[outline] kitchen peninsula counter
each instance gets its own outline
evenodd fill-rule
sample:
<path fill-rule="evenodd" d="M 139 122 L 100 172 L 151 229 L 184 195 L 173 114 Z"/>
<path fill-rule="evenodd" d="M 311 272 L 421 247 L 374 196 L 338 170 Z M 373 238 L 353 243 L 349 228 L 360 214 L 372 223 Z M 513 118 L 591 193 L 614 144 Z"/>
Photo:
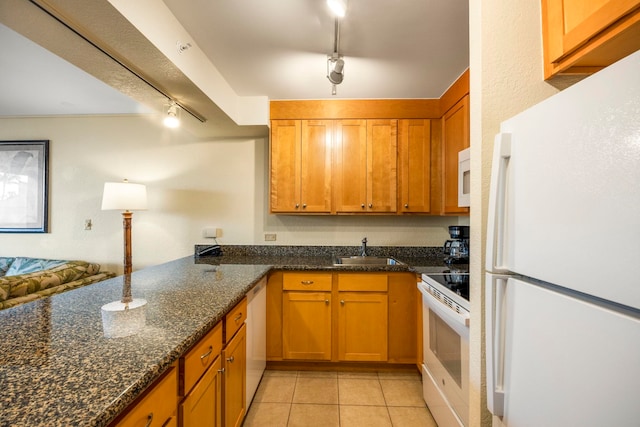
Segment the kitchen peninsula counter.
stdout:
<path fill-rule="evenodd" d="M 125 275 L 2 311 L 0 315 L 0 426 L 104 426 L 125 409 L 129 404 L 235 306 L 254 285 L 271 270 L 317 269 L 355 271 L 419 271 L 420 265 L 433 265 L 440 261 L 423 256 L 396 258 L 408 264 L 403 266 L 334 267 L 331 256 L 236 254 L 221 257 L 199 258 L 187 257 L 137 271 L 131 275 L 132 297 L 146 299 L 146 326 L 132 336 L 112 339 L 104 337 L 101 313 L 102 305 L 121 299 Z"/>

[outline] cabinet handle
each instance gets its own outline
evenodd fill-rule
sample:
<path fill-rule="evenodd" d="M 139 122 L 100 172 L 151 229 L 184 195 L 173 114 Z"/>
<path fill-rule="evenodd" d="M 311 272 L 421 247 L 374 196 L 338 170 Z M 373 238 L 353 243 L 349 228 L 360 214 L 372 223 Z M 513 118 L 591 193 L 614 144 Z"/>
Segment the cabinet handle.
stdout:
<path fill-rule="evenodd" d="M 200 358 L 201 360 L 206 358 L 212 353 L 213 347 L 211 346 L 210 345 L 208 349 L 209 351 L 201 355 Z"/>
<path fill-rule="evenodd" d="M 328 304 L 330 303 L 328 299 L 326 299 L 325 302 L 326 305 L 330 305 Z"/>
<path fill-rule="evenodd" d="M 233 363 L 235 359 L 234 360 L 234 356 L 230 356 L 232 357 L 226 359 L 229 363 Z"/>
<path fill-rule="evenodd" d="M 145 426 L 146 427 L 150 427 L 152 423 L 153 417 L 153 412 L 151 412 L 147 417 L 147 422 Z"/>
<path fill-rule="evenodd" d="M 340 304 L 344 306 L 345 302 L 346 301 L 342 300 L 341 299 Z"/>
<path fill-rule="evenodd" d="M 361 208 L 364 209 L 365 208 L 365 204 L 363 204 L 365 203 L 361 204 Z"/>
<path fill-rule="evenodd" d="M 242 312 L 238 314 L 234 319 L 235 322 L 237 323 L 242 317 Z"/>
<path fill-rule="evenodd" d="M 312 280 L 304 280 L 300 282 L 302 283 L 300 284 L 305 285 L 311 285 L 315 282 Z"/>
<path fill-rule="evenodd" d="M 225 369 L 223 368 L 221 369 L 220 370 L 219 368 L 218 373 L 223 374 L 225 373 Z"/>
<path fill-rule="evenodd" d="M 407 208 L 410 206 L 407 204 L 405 204 L 404 207 Z"/>
<path fill-rule="evenodd" d="M 374 206 L 371 204 L 369 204 L 369 208 L 372 208 Z"/>

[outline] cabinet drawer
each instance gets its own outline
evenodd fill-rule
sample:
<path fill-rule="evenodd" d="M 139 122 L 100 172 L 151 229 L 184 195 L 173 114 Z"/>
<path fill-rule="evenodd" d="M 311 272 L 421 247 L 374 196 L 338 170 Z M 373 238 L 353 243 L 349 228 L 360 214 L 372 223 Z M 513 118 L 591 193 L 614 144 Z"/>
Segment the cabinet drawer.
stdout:
<path fill-rule="evenodd" d="M 388 289 L 388 276 L 385 274 L 363 274 L 360 273 L 356 274 L 338 274 L 338 291 L 355 291 L 386 292 Z"/>
<path fill-rule="evenodd" d="M 127 414 L 116 426 L 146 427 L 163 426 L 167 420 L 174 415 L 177 407 L 177 371 L 175 367 L 171 367 L 169 372 L 144 395 L 144 396 Z"/>
<path fill-rule="evenodd" d="M 332 274 L 328 273 L 285 273 L 283 276 L 283 290 L 312 291 L 331 291 L 332 285 Z"/>
<path fill-rule="evenodd" d="M 181 394 L 186 395 L 213 362 L 220 353 L 222 349 L 222 322 L 220 322 L 191 349 L 186 354 L 183 358 L 184 374 L 184 389 Z"/>
<path fill-rule="evenodd" d="M 247 316 L 247 301 L 246 296 L 242 301 L 235 306 L 225 317 L 225 327 L 226 333 L 225 338 L 225 342 L 229 342 L 229 341 L 242 325 L 245 321 Z"/>

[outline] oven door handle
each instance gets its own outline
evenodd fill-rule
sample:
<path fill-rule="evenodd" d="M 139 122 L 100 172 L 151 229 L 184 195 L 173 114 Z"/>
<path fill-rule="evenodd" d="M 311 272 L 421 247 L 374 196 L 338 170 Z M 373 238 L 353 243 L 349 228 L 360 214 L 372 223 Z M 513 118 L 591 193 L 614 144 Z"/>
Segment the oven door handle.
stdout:
<path fill-rule="evenodd" d="M 437 315 L 450 323 L 452 322 L 467 329 L 468 329 L 470 322 L 470 315 L 468 312 L 458 313 L 434 297 L 429 291 L 428 285 L 423 282 L 418 283 L 418 287 L 430 309 L 436 313 Z"/>

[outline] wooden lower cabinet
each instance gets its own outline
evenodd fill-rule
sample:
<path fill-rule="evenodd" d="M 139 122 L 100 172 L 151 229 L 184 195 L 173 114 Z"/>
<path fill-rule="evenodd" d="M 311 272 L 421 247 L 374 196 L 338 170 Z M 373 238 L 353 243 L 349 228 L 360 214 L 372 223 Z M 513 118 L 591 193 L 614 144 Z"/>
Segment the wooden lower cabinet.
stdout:
<path fill-rule="evenodd" d="M 238 427 L 242 425 L 247 408 L 245 389 L 246 385 L 246 326 L 244 323 L 228 342 L 222 353 L 222 363 L 224 375 L 223 380 L 223 405 L 224 409 L 223 416 L 223 422 L 225 427 Z"/>
<path fill-rule="evenodd" d="M 302 272 L 274 272 L 269 276 L 267 288 L 267 361 L 376 362 L 402 364 L 415 364 L 417 359 L 417 303 L 416 273 L 402 272 L 358 273 L 354 272 L 332 273 L 316 271 Z"/>
<path fill-rule="evenodd" d="M 283 358 L 297 360 L 331 360 L 331 292 L 297 291 L 285 291 L 283 295 Z"/>
<path fill-rule="evenodd" d="M 172 419 L 175 415 L 177 406 L 178 378 L 176 366 L 169 367 L 169 371 L 148 389 L 134 405 L 126 413 L 115 425 L 119 427 L 162 427 Z"/>
<path fill-rule="evenodd" d="M 185 399 L 180 406 L 180 411 L 183 427 L 217 426 L 221 426 L 222 412 L 222 404 L 221 406 L 222 392 L 221 359 L 219 353 L 215 360 L 205 373 L 204 375 Z"/>
<path fill-rule="evenodd" d="M 388 356 L 387 351 L 388 314 L 387 297 L 386 293 L 352 292 L 339 292 L 340 301 L 338 323 L 338 360 L 343 361 L 387 361 Z"/>
<path fill-rule="evenodd" d="M 245 298 L 239 303 L 213 328 L 180 359 L 181 373 L 182 377 L 180 394 L 184 397 L 179 407 L 180 427 L 236 427 L 241 425 L 244 419 L 247 404 L 245 395 L 246 379 L 246 318 L 247 302 Z M 223 337 L 226 333 L 226 343 L 223 347 Z"/>

